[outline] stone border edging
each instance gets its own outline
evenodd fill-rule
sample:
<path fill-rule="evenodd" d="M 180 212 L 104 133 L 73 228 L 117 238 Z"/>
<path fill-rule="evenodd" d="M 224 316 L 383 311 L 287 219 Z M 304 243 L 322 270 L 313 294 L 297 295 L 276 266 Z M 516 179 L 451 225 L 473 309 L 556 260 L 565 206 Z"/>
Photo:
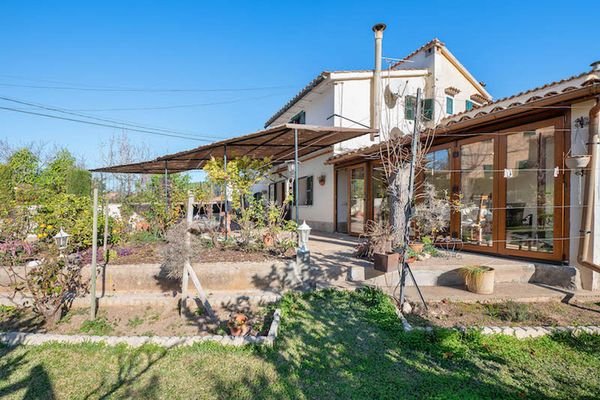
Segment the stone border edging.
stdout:
<path fill-rule="evenodd" d="M 485 326 L 481 327 L 477 326 L 472 328 L 478 330 L 481 334 L 486 335 L 501 334 L 510 336 L 514 336 L 519 339 L 539 337 L 556 333 L 569 333 L 575 336 L 584 333 L 596 335 L 600 335 L 600 326 L 512 326 Z M 410 324 L 399 308 L 395 306 L 396 313 L 402 324 L 404 331 L 409 332 L 414 330 L 431 332 L 435 328 L 431 327 L 422 327 L 418 326 L 414 327 Z M 464 332 L 471 327 L 460 326 L 462 327 L 446 328 Z"/>
<path fill-rule="evenodd" d="M 275 309 L 273 316 L 273 320 L 266 336 L 249 336 L 239 337 L 224 335 L 191 336 L 187 337 L 177 336 L 106 336 L 72 335 L 53 334 L 18 332 L 19 331 L 7 332 L 0 332 L 0 342 L 8 346 L 27 345 L 40 345 L 51 342 L 69 344 L 94 343 L 103 343 L 109 346 L 113 346 L 124 344 L 133 347 L 139 347 L 146 344 L 152 344 L 168 348 L 180 346 L 189 346 L 196 343 L 209 342 L 215 342 L 224 345 L 237 346 L 241 346 L 253 344 L 260 344 L 268 346 L 273 346 L 274 342 L 278 335 L 278 331 L 281 317 L 281 313 L 280 309 Z"/>

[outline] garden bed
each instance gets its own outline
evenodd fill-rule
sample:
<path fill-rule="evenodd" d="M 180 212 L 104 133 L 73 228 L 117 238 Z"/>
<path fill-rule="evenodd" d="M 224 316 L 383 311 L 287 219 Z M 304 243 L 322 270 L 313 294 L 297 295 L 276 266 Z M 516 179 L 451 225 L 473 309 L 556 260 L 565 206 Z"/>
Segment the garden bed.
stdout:
<path fill-rule="evenodd" d="M 201 310 L 194 307 L 182 317 L 174 303 L 162 305 L 129 305 L 101 307 L 95 320 L 89 320 L 89 308 L 72 308 L 58 323 L 53 326 L 44 325 L 42 320 L 27 308 L 18 308 L 6 306 L 0 306 L 0 331 L 9 332 L 49 333 L 63 335 L 128 336 L 174 336 L 183 337 L 187 336 L 230 335 L 226 324 L 234 314 L 241 313 L 247 316 L 250 329 L 248 336 L 264 336 L 268 333 L 273 317 L 274 306 L 268 305 L 260 305 L 243 300 L 231 302 L 213 305 L 213 309 L 219 321 L 211 321 Z"/>
<path fill-rule="evenodd" d="M 412 313 L 404 315 L 409 323 L 414 326 L 460 327 L 483 326 L 600 326 L 600 303 L 585 302 L 575 303 L 546 302 L 542 303 L 521 303 L 509 301 L 498 303 L 466 303 L 443 301 L 442 302 L 429 304 L 429 311 L 425 311 L 422 307 L 417 307 Z"/>

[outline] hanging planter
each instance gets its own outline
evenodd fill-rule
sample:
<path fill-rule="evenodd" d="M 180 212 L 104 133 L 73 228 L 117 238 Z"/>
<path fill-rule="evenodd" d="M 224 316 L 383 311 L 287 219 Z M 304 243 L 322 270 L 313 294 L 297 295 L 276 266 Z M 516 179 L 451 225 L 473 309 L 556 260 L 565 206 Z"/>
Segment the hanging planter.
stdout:
<path fill-rule="evenodd" d="M 323 174 L 318 177 L 318 181 L 321 186 L 324 186 L 326 181 L 326 176 Z"/>
<path fill-rule="evenodd" d="M 574 155 L 566 157 L 565 161 L 566 167 L 572 170 L 581 170 L 587 167 L 590 161 L 591 157 L 590 155 Z"/>

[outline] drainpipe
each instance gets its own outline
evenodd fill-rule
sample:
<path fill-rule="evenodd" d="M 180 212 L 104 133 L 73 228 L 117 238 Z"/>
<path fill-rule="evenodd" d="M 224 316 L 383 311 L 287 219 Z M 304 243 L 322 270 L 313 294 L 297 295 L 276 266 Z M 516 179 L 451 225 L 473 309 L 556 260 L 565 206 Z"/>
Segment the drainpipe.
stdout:
<path fill-rule="evenodd" d="M 382 23 L 378 23 L 371 28 L 375 34 L 375 66 L 373 75 L 372 94 L 372 120 L 371 127 L 376 130 L 380 129 L 381 98 L 380 94 L 381 78 L 382 43 L 383 33 L 386 28 L 386 25 Z M 371 133 L 371 141 L 374 141 L 375 137 L 375 133 Z"/>
<path fill-rule="evenodd" d="M 590 163 L 589 174 L 585 183 L 585 201 L 582 214 L 581 233 L 582 238 L 580 240 L 577 261 L 581 266 L 588 268 L 600 273 L 600 265 L 594 263 L 590 248 L 593 230 L 593 223 L 594 209 L 596 205 L 594 202 L 594 192 L 597 174 L 597 162 L 599 141 L 600 107 L 600 95 L 596 100 L 596 105 L 589 111 L 589 133 Z"/>

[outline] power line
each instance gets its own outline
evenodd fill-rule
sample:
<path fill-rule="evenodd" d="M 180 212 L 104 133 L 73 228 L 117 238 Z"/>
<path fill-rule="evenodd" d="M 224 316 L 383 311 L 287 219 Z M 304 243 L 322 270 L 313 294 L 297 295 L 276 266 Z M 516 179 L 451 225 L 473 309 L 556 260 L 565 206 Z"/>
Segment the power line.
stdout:
<path fill-rule="evenodd" d="M 148 126 L 130 122 L 131 121 L 116 120 L 98 117 L 72 112 L 62 108 L 44 105 L 1 96 L 0 97 L 1 100 L 12 102 L 19 104 L 30 106 L 50 111 L 59 112 L 64 114 L 71 115 L 113 124 L 120 125 L 119 128 L 124 128 L 125 126 L 142 129 L 173 134 L 183 136 L 188 136 L 200 139 L 209 139 L 206 141 L 218 140 L 223 138 L 197 135 L 166 129 Z M 22 112 L 26 110 L 18 110 Z"/>
<path fill-rule="evenodd" d="M 120 129 L 122 129 L 125 127 L 121 126 L 94 122 L 71 118 L 48 114 L 29 111 L 23 110 L 7 107 L 0 107 L 0 110 L 10 111 L 45 117 L 74 122 L 82 123 L 97 126 Z M 133 128 L 124 128 L 129 131 L 131 131 L 161 136 L 177 138 L 200 141 L 209 142 L 211 141 L 198 138 L 186 136 L 164 133 L 159 132 L 140 129 Z"/>
<path fill-rule="evenodd" d="M 116 87 L 91 87 L 71 85 L 67 86 L 56 86 L 36 85 L 14 84 L 2 82 L 0 86 L 9 87 L 41 89 L 63 90 L 82 91 L 109 92 L 136 92 L 159 93 L 175 93 L 198 92 L 206 92 L 210 93 L 215 92 L 229 92 L 252 91 L 261 91 L 279 89 L 287 89 L 294 87 L 290 85 L 286 86 L 272 86 L 258 87 L 236 88 L 193 88 L 189 89 L 181 88 L 138 88 Z"/>

